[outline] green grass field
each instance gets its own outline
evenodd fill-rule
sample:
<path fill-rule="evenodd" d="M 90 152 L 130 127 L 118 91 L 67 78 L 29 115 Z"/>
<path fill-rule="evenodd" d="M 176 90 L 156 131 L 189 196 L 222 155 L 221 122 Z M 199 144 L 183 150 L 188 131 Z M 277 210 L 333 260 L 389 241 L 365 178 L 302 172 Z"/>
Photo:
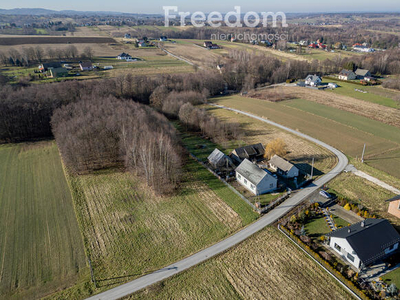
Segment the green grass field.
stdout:
<path fill-rule="evenodd" d="M 174 262 L 218 241 L 255 220 L 258 216 L 250 207 L 196 161 L 189 159 L 185 167 L 185 179 L 178 194 L 173 196 L 157 196 L 135 175 L 115 170 L 103 170 L 90 175 L 70 177 L 74 200 L 78 212 L 78 218 L 84 238 L 86 250 L 91 258 L 98 287 L 96 293 L 141 276 Z M 52 296 L 53 299 L 66 298 L 84 298 L 92 291 L 81 284 Z"/>
<path fill-rule="evenodd" d="M 297 299 L 301 300 L 312 299 L 353 299 L 335 280 L 331 277 L 275 228 L 268 227 L 225 253 L 209 260 L 189 270 L 147 288 L 124 299 Z"/>
<path fill-rule="evenodd" d="M 335 93 L 340 95 L 349 96 L 358 99 L 394 108 L 400 108 L 400 102 L 393 99 L 400 94 L 399 93 L 391 90 L 386 89 L 380 86 L 362 86 L 349 83 L 341 81 L 337 81 L 329 79 L 324 79 L 324 81 L 337 83 L 340 87 L 333 90 L 326 90 L 329 92 Z M 354 90 L 357 89 L 365 91 L 368 93 L 362 93 Z"/>
<path fill-rule="evenodd" d="M 398 268 L 395 270 L 390 272 L 383 276 L 382 277 L 383 281 L 389 285 L 393 283 L 397 286 L 395 287 L 400 287 L 400 268 Z"/>
<path fill-rule="evenodd" d="M 393 193 L 362 178 L 350 173 L 343 173 L 331 181 L 327 186 L 332 189 L 335 194 L 342 196 L 356 203 L 360 203 L 366 207 L 368 207 L 371 213 L 389 219 L 392 223 L 400 225 L 400 220 L 387 212 L 388 207 L 388 203 L 385 201 L 395 196 Z"/>
<path fill-rule="evenodd" d="M 38 142 L 23 144 L 10 144 L 0 146 L 0 290 L 0 299 L 36 299 L 61 288 L 69 287 L 82 277 L 87 275 L 87 270 L 82 238 L 75 215 L 70 192 L 63 170 L 57 147 L 54 142 Z"/>
<path fill-rule="evenodd" d="M 330 229 L 324 218 L 322 216 L 320 217 L 316 217 L 308 221 L 307 222 L 304 227 L 307 233 L 307 235 L 309 235 L 312 237 L 318 237 L 318 236 L 326 234 L 330 232 Z"/>
<path fill-rule="evenodd" d="M 333 146 L 342 151 L 349 156 L 355 158 L 361 156 L 364 143 L 367 145 L 366 150 L 366 163 L 380 170 L 388 173 L 396 177 L 400 177 L 400 157 L 396 155 L 400 148 L 400 132 L 398 128 L 388 125 L 360 116 L 320 104 L 305 100 L 291 100 L 278 103 L 272 103 L 267 101 L 237 96 L 214 98 L 215 103 L 242 110 L 261 116 L 266 117 L 276 122 L 307 134 L 325 142 Z"/>

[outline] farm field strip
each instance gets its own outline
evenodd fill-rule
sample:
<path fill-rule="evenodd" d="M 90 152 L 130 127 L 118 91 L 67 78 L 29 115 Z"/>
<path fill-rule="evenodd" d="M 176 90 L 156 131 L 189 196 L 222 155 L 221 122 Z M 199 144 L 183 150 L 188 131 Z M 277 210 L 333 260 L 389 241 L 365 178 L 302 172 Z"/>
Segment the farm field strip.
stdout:
<path fill-rule="evenodd" d="M 400 103 L 393 99 L 400 94 L 400 92 L 398 92 L 383 88 L 382 86 L 361 86 L 341 81 L 336 81 L 332 79 L 325 79 L 330 82 L 337 83 L 340 87 L 333 90 L 327 90 L 327 92 L 350 97 L 382 105 L 393 108 L 400 109 Z M 365 91 L 368 93 L 362 93 L 354 90 L 357 89 Z"/>
<path fill-rule="evenodd" d="M 87 272 L 86 261 L 82 240 L 75 214 L 69 188 L 66 181 L 57 147 L 54 142 L 36 142 L 38 143 L 4 145 L 0 147 L 0 294 L 0 298 L 14 297 L 28 299 L 35 299 L 57 290 L 74 284 L 83 275 Z"/>
<path fill-rule="evenodd" d="M 273 227 L 268 227 L 225 253 L 160 283 L 156 284 L 123 299 L 152 299 L 189 298 L 194 299 L 201 298 L 210 299 L 225 298 L 227 294 L 232 299 L 276 299 L 280 298 L 291 299 L 353 299 L 350 295 L 329 275 Z"/>
<path fill-rule="evenodd" d="M 388 140 L 378 135 L 386 125 L 380 126 L 373 132 L 358 129 L 355 123 L 353 128 L 347 124 L 343 124 L 338 121 L 290 107 L 285 102 L 281 103 L 271 103 L 267 101 L 237 96 L 230 96 L 213 99 L 215 103 L 242 110 L 261 116 L 266 117 L 271 120 L 307 134 L 325 142 L 353 157 L 360 157 L 365 142 L 367 146 L 367 155 L 378 155 L 379 153 L 398 148 L 399 144 L 397 143 L 398 137 L 397 131 L 393 131 L 395 136 Z M 395 158 L 388 158 L 379 161 L 380 162 L 385 162 L 385 165 L 375 165 L 379 169 L 399 178 L 400 172 Z M 365 125 L 367 129 L 370 120 L 365 118 Z M 327 112 L 333 111 L 331 107 L 325 107 Z M 374 162 L 379 162 L 375 159 Z M 357 119 L 356 115 L 353 116 Z"/>
<path fill-rule="evenodd" d="M 137 176 L 116 170 L 103 170 L 90 175 L 69 176 L 81 229 L 84 237 L 86 250 L 91 258 L 95 276 L 98 283 L 98 292 L 141 276 L 200 250 L 205 247 L 218 241 L 255 220 L 257 216 L 250 207 L 199 164 L 191 159 L 187 165 L 185 181 L 177 195 L 160 197 L 154 194 Z M 83 298 L 90 295 L 90 290 L 75 287 L 57 294 L 51 299 L 60 297 L 75 298 Z"/>

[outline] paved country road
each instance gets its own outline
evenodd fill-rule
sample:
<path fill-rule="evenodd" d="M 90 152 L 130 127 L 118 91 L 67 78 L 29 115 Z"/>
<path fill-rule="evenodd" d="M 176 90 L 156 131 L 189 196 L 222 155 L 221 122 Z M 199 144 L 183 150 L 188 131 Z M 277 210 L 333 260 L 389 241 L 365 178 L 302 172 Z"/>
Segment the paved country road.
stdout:
<path fill-rule="evenodd" d="M 122 297 L 127 296 L 148 286 L 177 274 L 229 249 L 230 248 L 245 240 L 257 232 L 276 221 L 287 213 L 295 206 L 302 202 L 312 193 L 327 183 L 344 170 L 348 163 L 348 159 L 344 154 L 332 147 L 316 139 L 276 123 L 248 113 L 218 105 L 212 104 L 211 105 L 243 114 L 261 121 L 283 129 L 323 147 L 334 153 L 338 159 L 338 163 L 335 168 L 314 182 L 309 186 L 293 194 L 290 198 L 255 222 L 241 230 L 235 234 L 211 246 L 184 259 L 152 273 L 89 298 L 91 300 L 103 300 L 118 299 Z"/>

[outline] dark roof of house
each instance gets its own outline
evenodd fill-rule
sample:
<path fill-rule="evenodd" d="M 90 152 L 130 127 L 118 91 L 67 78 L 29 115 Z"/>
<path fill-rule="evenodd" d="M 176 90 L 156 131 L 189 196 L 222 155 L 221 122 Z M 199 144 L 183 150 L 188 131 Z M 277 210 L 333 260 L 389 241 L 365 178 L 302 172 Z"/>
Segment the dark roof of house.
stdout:
<path fill-rule="evenodd" d="M 350 70 L 343 69 L 340 73 L 340 75 L 346 75 L 347 76 L 353 73 L 354 75 L 354 72 Z"/>
<path fill-rule="evenodd" d="M 249 158 L 252 156 L 263 156 L 265 152 L 265 150 L 262 144 L 260 143 L 258 144 L 250 145 L 238 148 L 237 148 L 234 150 L 239 157 L 239 158 L 243 159 L 245 158 Z"/>
<path fill-rule="evenodd" d="M 321 78 L 319 76 L 315 75 L 308 75 L 305 80 L 309 80 L 313 82 L 320 81 L 321 81 Z"/>
<path fill-rule="evenodd" d="M 216 148 L 208 157 L 208 161 L 212 164 L 217 164 L 222 160 L 220 159 L 228 160 L 230 163 L 231 159 L 230 158 L 218 149 Z"/>
<path fill-rule="evenodd" d="M 237 167 L 235 171 L 240 174 L 254 185 L 258 185 L 264 177 L 269 176 L 269 174 L 265 171 L 261 169 L 255 164 L 254 164 L 247 159 L 244 159 L 242 163 Z"/>
<path fill-rule="evenodd" d="M 284 171 L 288 171 L 295 167 L 295 166 L 286 160 L 276 155 L 275 155 L 269 160 L 269 164 L 270 164 Z"/>
<path fill-rule="evenodd" d="M 59 68 L 53 68 L 49 71 L 53 73 L 54 75 L 54 73 L 58 74 L 57 73 L 59 74 L 64 73 L 68 73 L 68 70 L 65 68 L 61 67 Z"/>
<path fill-rule="evenodd" d="M 47 63 L 43 63 L 42 65 L 44 69 L 55 68 L 60 68 L 62 67 L 61 63 L 57 62 L 49 62 Z"/>
<path fill-rule="evenodd" d="M 130 55 L 126 53 L 122 53 L 117 56 L 121 57 L 130 57 Z"/>
<path fill-rule="evenodd" d="M 361 76 L 367 76 L 369 72 L 369 70 L 363 69 L 357 69 L 355 73 L 356 75 Z"/>
<path fill-rule="evenodd" d="M 366 220 L 332 232 L 326 236 L 346 239 L 364 265 L 368 265 L 376 260 L 385 256 L 385 249 L 399 242 L 400 242 L 400 235 L 386 219 L 367 219 Z"/>
<path fill-rule="evenodd" d="M 400 195 L 398 195 L 390 199 L 386 200 L 386 202 L 390 202 L 400 200 Z"/>
<path fill-rule="evenodd" d="M 81 65 L 80 66 L 83 68 L 87 68 L 92 67 L 92 63 L 90 62 L 83 62 L 79 64 Z"/>

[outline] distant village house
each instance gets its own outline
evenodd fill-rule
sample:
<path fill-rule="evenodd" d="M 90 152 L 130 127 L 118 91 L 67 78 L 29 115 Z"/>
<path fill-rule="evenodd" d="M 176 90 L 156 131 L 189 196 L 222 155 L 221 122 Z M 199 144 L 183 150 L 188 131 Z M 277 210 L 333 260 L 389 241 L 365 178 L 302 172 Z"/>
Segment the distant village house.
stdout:
<path fill-rule="evenodd" d="M 131 57 L 129 54 L 122 52 L 124 53 L 122 53 L 117 56 L 117 59 L 121 60 L 132 59 L 132 55 Z"/>
<path fill-rule="evenodd" d="M 308 75 L 305 80 L 305 84 L 309 86 L 315 87 L 319 86 L 322 82 L 322 78 L 316 75 Z"/>
<path fill-rule="evenodd" d="M 340 80 L 354 80 L 358 77 L 357 76 L 353 71 L 344 69 L 339 73 L 339 76 L 338 76 Z"/>
<path fill-rule="evenodd" d="M 93 66 L 91 62 L 81 62 L 79 65 L 81 70 L 84 71 L 89 71 L 93 70 Z"/>

